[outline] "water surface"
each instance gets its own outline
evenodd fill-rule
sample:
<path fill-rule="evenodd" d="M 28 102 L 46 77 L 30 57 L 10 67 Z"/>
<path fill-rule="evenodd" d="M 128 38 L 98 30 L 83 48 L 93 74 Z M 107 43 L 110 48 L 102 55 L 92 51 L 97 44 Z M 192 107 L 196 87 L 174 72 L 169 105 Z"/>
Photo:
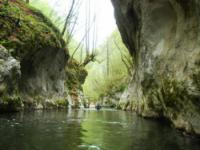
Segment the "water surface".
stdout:
<path fill-rule="evenodd" d="M 200 143 L 199 139 L 189 137 L 185 137 L 175 130 L 164 124 L 156 121 L 146 120 L 135 115 L 135 113 L 129 112 L 110 110 L 103 110 L 99 111 L 93 110 L 70 110 L 66 111 L 41 111 L 12 114 L 6 114 L 0 115 L 0 150 L 200 150 Z"/>

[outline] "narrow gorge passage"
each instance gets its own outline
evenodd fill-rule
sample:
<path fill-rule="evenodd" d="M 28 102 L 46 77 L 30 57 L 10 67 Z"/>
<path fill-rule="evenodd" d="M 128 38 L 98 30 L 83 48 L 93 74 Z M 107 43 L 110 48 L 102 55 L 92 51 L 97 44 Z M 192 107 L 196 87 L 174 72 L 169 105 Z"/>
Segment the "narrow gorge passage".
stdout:
<path fill-rule="evenodd" d="M 98 1 L 87 0 L 0 0 L 0 150 L 137 150 L 200 150 L 200 44 L 200 3 L 195 0 L 105 0 Z"/>

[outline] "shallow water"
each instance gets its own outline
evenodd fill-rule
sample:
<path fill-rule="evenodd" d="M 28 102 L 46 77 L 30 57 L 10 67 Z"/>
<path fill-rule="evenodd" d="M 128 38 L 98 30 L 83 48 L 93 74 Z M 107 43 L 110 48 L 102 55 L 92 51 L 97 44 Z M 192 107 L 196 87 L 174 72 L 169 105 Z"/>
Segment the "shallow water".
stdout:
<path fill-rule="evenodd" d="M 109 110 L 103 110 L 99 111 L 93 110 L 70 110 L 66 111 L 41 111 L 12 114 L 8 114 L 0 115 L 0 150 L 200 150 L 200 143 L 199 139 L 189 137 L 185 137 L 175 130 L 164 124 L 156 121 L 148 120 L 138 117 L 134 113 L 121 111 Z"/>

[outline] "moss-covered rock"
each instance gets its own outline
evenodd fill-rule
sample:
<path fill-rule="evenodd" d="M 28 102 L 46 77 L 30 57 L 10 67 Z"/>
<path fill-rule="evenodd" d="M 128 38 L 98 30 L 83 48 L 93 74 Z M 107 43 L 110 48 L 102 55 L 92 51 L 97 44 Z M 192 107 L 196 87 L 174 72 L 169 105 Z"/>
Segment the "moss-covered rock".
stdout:
<path fill-rule="evenodd" d="M 22 58 L 28 54 L 29 55 L 33 54 L 41 49 L 48 47 L 55 47 L 60 48 L 64 47 L 64 42 L 57 28 L 53 25 L 49 19 L 48 19 L 37 10 L 29 6 L 22 1 L 18 0 L 9 0 L 8 3 L 4 0 L 0 0 L 0 44 L 11 50 L 13 56 L 20 58 Z"/>
<path fill-rule="evenodd" d="M 69 91 L 70 98 L 71 100 L 71 104 L 73 108 L 79 108 L 80 104 L 80 100 L 83 99 L 82 92 L 82 85 L 85 81 L 85 79 L 87 76 L 87 72 L 85 68 L 79 64 L 76 60 L 72 59 L 69 59 L 67 63 L 67 65 L 65 69 L 67 74 L 66 86 L 68 87 Z"/>
<path fill-rule="evenodd" d="M 6 54 L 6 58 L 0 59 L 0 79 L 5 81 L 0 84 L 0 106 L 1 104 L 0 110 L 9 110 L 8 107 L 17 108 L 19 107 L 17 99 L 22 102 L 21 106 L 25 109 L 38 109 L 61 108 L 66 108 L 68 104 L 67 102 L 70 93 L 71 98 L 80 99 L 80 92 L 82 89 L 81 85 L 84 81 L 87 74 L 86 70 L 82 67 L 74 60 L 68 62 L 69 55 L 64 41 L 58 29 L 54 26 L 52 22 L 39 11 L 31 7 L 21 0 L 0 0 L 0 45 L 4 45 L 5 49 L 0 48 L 0 56 Z M 6 49 L 6 53 L 2 52 Z M 16 98 L 16 94 L 20 99 Z M 10 70 L 7 66 L 10 66 Z"/>
<path fill-rule="evenodd" d="M 78 89 L 82 89 L 81 85 L 84 83 L 87 76 L 87 72 L 85 68 L 78 63 L 75 59 L 69 59 L 68 61 L 65 69 L 67 74 L 67 85 L 69 89 L 78 88 Z"/>
<path fill-rule="evenodd" d="M 4 112 L 8 111 L 12 112 L 16 112 L 22 109 L 22 104 L 21 97 L 17 95 L 11 95 L 13 96 L 9 95 L 4 95 L 6 96 L 1 97 L 0 106 L 0 112 Z"/>
<path fill-rule="evenodd" d="M 58 108 L 64 108 L 68 107 L 68 103 L 67 99 L 57 99 L 55 102 Z"/>

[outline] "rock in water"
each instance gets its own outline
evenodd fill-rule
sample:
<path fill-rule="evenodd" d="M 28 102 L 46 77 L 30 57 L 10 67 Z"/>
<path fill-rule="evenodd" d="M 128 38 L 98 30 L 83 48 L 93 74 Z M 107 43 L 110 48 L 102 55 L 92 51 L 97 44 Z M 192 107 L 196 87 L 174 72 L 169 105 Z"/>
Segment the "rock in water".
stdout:
<path fill-rule="evenodd" d="M 141 115 L 147 117 L 165 117 L 171 121 L 177 128 L 182 129 L 188 132 L 193 133 L 200 134 L 200 53 L 200 1 L 192 0 L 127 0 L 111 0 L 115 9 L 115 15 L 120 32 L 124 42 L 125 43 L 134 59 L 135 66 L 134 67 L 135 74 L 131 83 L 127 91 L 125 92 L 121 101 L 125 109 L 129 108 L 137 111 Z"/>

